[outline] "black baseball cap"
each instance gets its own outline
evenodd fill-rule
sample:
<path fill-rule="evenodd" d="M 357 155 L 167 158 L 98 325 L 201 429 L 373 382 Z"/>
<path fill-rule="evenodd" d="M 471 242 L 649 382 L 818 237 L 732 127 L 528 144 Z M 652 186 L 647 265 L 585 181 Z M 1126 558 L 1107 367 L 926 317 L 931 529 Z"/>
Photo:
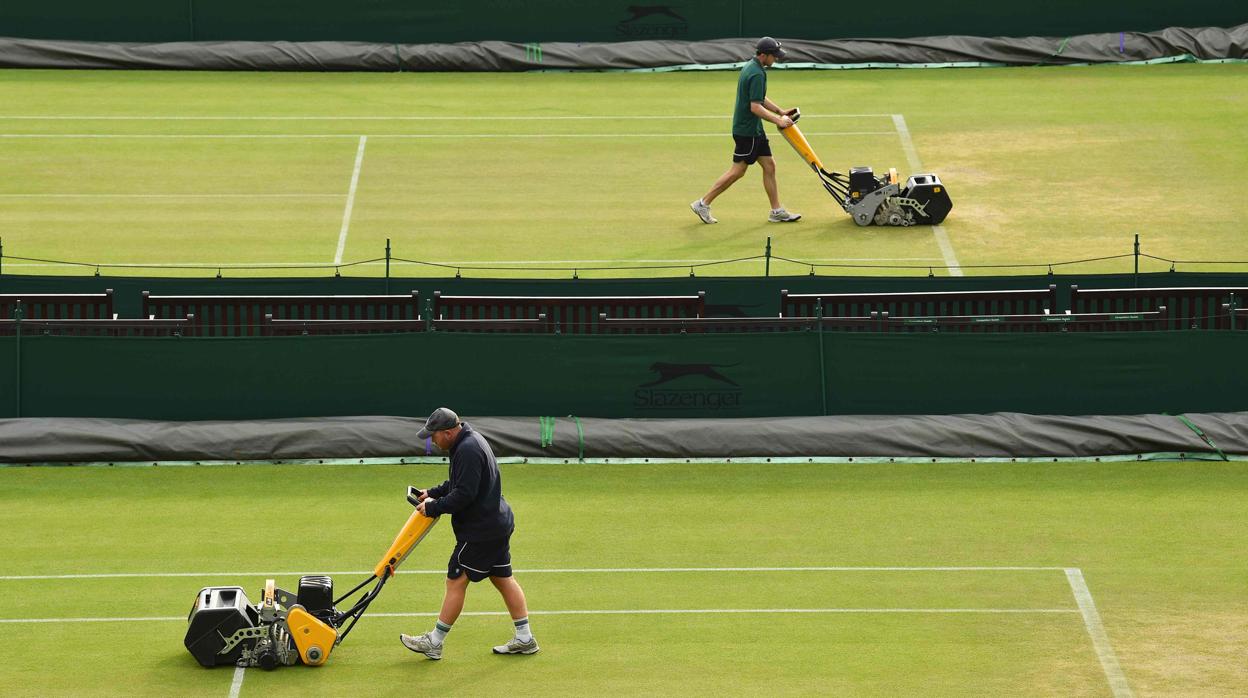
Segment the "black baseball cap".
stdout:
<path fill-rule="evenodd" d="M 452 429 L 460 424 L 460 420 L 457 414 L 449 408 L 444 407 L 440 407 L 431 414 L 426 421 L 423 427 L 418 433 L 417 437 L 420 439 L 427 439 L 434 432 Z"/>
<path fill-rule="evenodd" d="M 786 54 L 782 47 L 781 42 L 771 37 L 763 37 L 756 43 L 756 53 L 761 54 L 769 54 L 774 56 L 779 59 L 785 58 Z"/>

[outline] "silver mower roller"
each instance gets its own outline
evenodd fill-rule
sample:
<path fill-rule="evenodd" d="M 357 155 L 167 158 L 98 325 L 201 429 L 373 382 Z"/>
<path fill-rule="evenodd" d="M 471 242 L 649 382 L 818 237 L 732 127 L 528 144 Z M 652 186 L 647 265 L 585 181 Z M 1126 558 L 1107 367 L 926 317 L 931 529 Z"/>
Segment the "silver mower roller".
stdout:
<path fill-rule="evenodd" d="M 848 175 L 827 171 L 796 124 L 801 112 L 795 108 L 789 114 L 795 125 L 780 130 L 781 134 L 818 175 L 823 186 L 859 226 L 877 225 L 886 226 L 939 225 L 952 210 L 952 202 L 944 185 L 936 174 L 917 174 L 909 177 L 903 187 L 899 182 L 896 170 L 892 168 L 883 176 L 876 176 L 871 167 L 852 167 Z"/>

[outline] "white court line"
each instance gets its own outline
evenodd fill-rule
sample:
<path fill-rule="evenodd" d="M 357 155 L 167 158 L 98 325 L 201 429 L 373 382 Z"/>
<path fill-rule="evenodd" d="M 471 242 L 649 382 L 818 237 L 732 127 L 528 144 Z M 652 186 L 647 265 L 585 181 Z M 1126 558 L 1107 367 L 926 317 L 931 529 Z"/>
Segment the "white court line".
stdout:
<path fill-rule="evenodd" d="M 0 120 L 131 121 L 436 121 L 440 122 L 455 121 L 558 121 L 581 120 L 664 120 L 681 119 L 688 120 L 711 119 L 726 119 L 724 114 L 709 115 L 555 115 L 547 116 L 525 115 L 491 115 L 455 116 L 452 120 L 444 116 L 323 116 L 168 116 L 150 115 L 146 116 L 58 115 L 0 115 Z M 873 117 L 888 118 L 891 114 L 803 114 L 801 118 L 862 118 Z"/>
<path fill-rule="evenodd" d="M 1090 591 L 1079 568 L 1066 568 L 1065 574 L 1084 621 L 1086 628 L 1115 698 L 1130 698 L 1133 694 L 1117 659 L 1099 615 Z"/>
<path fill-rule="evenodd" d="M 747 608 L 743 609 L 639 609 L 530 611 L 534 615 L 647 615 L 670 614 L 889 614 L 893 613 L 902 614 L 1074 614 L 1080 612 L 1075 609 L 1060 609 L 1040 608 L 1022 609 L 1000 608 Z M 438 617 L 436 612 L 418 613 L 376 613 L 372 617 Z M 507 611 L 465 613 L 461 615 L 508 616 Z"/>
<path fill-rule="evenodd" d="M 490 133 L 462 134 L 441 133 L 437 134 L 370 134 L 375 138 L 423 139 L 523 139 L 588 138 L 674 138 L 705 137 L 728 138 L 727 134 L 721 132 L 711 133 L 694 133 L 673 132 L 669 133 L 602 133 L 582 134 L 560 133 L 530 134 L 512 134 Z M 0 134 L 0 138 L 18 139 L 22 138 L 131 139 L 310 139 L 355 138 L 357 134 L 11 134 Z M 806 136 L 895 136 L 895 131 L 850 131 L 846 132 L 809 132 Z"/>
<path fill-rule="evenodd" d="M 684 266 L 683 265 L 725 261 L 721 259 L 620 259 L 616 260 L 455 260 L 449 261 L 427 260 L 431 263 L 453 266 L 486 265 L 514 265 L 518 266 L 552 264 L 562 265 L 585 264 L 601 264 L 622 265 L 656 263 Z M 263 262 L 219 263 L 211 262 L 165 262 L 161 263 L 113 262 L 109 264 L 135 267 L 160 267 L 195 265 L 204 268 L 295 267 L 324 264 L 318 261 L 277 263 Z M 827 262 L 857 262 L 944 261 L 940 258 L 919 257 L 915 258 L 811 258 L 801 261 L 818 263 Z M 60 267 L 81 265 L 69 263 L 6 263 L 5 267 Z M 764 263 L 764 259 L 752 259 L 733 262 L 734 264 Z M 358 266 L 383 266 L 385 261 L 361 262 Z M 420 263 L 397 260 L 392 260 L 391 265 L 420 265 Z"/>
<path fill-rule="evenodd" d="M 502 264 L 509 265 L 564 264 L 610 264 L 623 265 L 639 263 L 663 263 L 677 265 L 694 264 L 726 261 L 722 259 L 653 259 L 553 260 L 515 260 L 511 261 L 493 260 L 471 260 L 441 261 L 435 263 L 451 265 Z M 941 261 L 941 258 L 915 257 L 917 258 L 809 258 L 796 262 L 847 262 L 870 261 Z M 766 259 L 756 258 L 747 260 L 742 260 L 734 263 L 765 263 Z M 772 259 L 774 264 L 787 263 L 780 260 Z M 406 262 L 392 261 L 392 264 L 401 264 Z"/>
<path fill-rule="evenodd" d="M 208 194 L 146 194 L 112 193 L 75 194 L 65 193 L 25 194 L 11 194 L 0 194 L 0 198 L 7 199 L 32 199 L 53 198 L 58 199 L 91 198 L 173 199 L 251 198 L 271 199 L 288 198 L 342 198 L 344 194 L 301 194 L 297 193 L 287 194 L 224 193 Z"/>
<path fill-rule="evenodd" d="M 1081 614 L 1115 698 L 1129 698 L 1133 695 L 1113 650 L 1088 587 L 1079 568 L 1043 566 L 821 566 L 817 567 L 703 567 L 681 568 L 559 568 L 516 570 L 517 574 L 553 573 L 692 572 L 770 572 L 774 571 L 903 572 L 1018 571 L 1064 571 L 1078 609 L 1043 608 L 1023 609 L 993 608 L 818 608 L 796 609 L 623 609 L 530 611 L 532 615 L 646 615 L 669 614 L 998 614 Z M 98 579 L 105 578 L 219 576 L 294 576 L 307 574 L 302 572 L 249 572 L 163 573 L 121 573 L 0 576 L 0 580 Z M 144 617 L 26 618 L 0 619 L 0 624 L 84 623 L 89 622 L 161 622 L 184 621 L 184 616 Z M 437 613 L 373 613 L 373 617 L 435 617 Z M 465 616 L 504 616 L 506 611 L 466 612 Z M 399 574 L 443 574 L 444 570 L 399 571 Z M 372 574 L 368 571 L 321 573 L 333 576 L 338 575 Z"/>
<path fill-rule="evenodd" d="M 892 117 L 896 131 L 900 136 L 904 150 L 912 170 L 912 174 L 923 173 L 923 167 L 919 159 L 906 123 L 902 114 L 893 114 Z M 941 225 L 932 226 L 934 235 L 951 276 L 964 276 L 957 259 L 948 236 Z"/>
<path fill-rule="evenodd" d="M 612 609 L 530 610 L 530 615 L 539 616 L 570 615 L 670 615 L 763 614 L 1079 614 L 1079 609 L 1032 608 L 1028 609 L 1000 608 L 739 608 L 735 609 Z M 151 617 L 104 617 L 56 618 L 0 619 L 0 624 L 40 624 L 106 622 L 160 622 L 187 621 L 186 616 L 155 616 Z M 384 613 L 368 613 L 369 617 L 405 618 L 438 617 L 438 612 Z M 508 616 L 508 611 L 461 612 L 461 616 Z"/>
<path fill-rule="evenodd" d="M 350 222 L 356 192 L 367 140 L 367 136 L 360 136 L 355 162 L 348 192 L 346 204 L 334 259 L 334 264 L 341 264 Z"/>
<path fill-rule="evenodd" d="M 998 571 L 1063 571 L 1069 568 L 1040 566 L 775 566 L 771 567 L 695 567 L 661 568 L 642 567 L 630 568 L 554 568 L 513 570 L 517 574 L 587 574 L 610 573 L 662 573 L 685 572 L 695 573 L 742 572 L 975 572 Z M 317 572 L 281 571 L 244 572 L 236 571 L 190 572 L 80 573 L 45 575 L 16 575 L 0 576 L 1 581 L 91 579 L 132 578 L 161 578 L 223 576 L 273 577 L 318 574 L 333 576 L 344 575 L 371 575 L 373 570 L 353 570 L 355 571 Z M 396 574 L 445 574 L 445 569 L 429 570 L 400 570 Z"/>
<path fill-rule="evenodd" d="M 243 681 L 245 669 L 241 667 L 236 667 L 230 689 L 229 698 L 237 698 L 239 697 Z"/>

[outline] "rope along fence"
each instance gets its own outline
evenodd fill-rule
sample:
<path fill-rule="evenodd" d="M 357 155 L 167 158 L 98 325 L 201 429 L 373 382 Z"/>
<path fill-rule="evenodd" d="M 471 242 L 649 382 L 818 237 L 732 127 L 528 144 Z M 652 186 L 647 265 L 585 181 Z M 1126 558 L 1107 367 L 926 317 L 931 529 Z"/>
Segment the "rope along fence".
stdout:
<path fill-rule="evenodd" d="M 1141 259 L 1168 264 L 1171 272 L 1177 271 L 1179 266 L 1225 265 L 1248 266 L 1248 260 L 1184 260 L 1144 253 L 1136 234 L 1132 252 L 1120 254 L 1051 262 L 1024 262 L 1004 264 L 904 264 L 813 261 L 773 254 L 771 238 L 767 238 L 763 254 L 715 260 L 653 264 L 578 264 L 502 262 L 490 263 L 448 263 L 394 256 L 389 238 L 382 257 L 339 263 L 200 264 L 194 263 L 116 263 L 63 260 L 5 254 L 3 241 L 0 237 L 0 274 L 4 274 L 6 261 L 94 270 L 95 277 L 112 270 L 175 271 L 203 271 L 215 274 L 216 278 L 223 278 L 226 271 L 276 271 L 280 270 L 333 271 L 333 276 L 341 276 L 344 269 L 384 265 L 384 278 L 390 279 L 393 264 L 402 264 L 453 272 L 455 278 L 463 278 L 466 272 L 537 272 L 567 274 L 577 280 L 582 273 L 603 272 L 687 272 L 688 277 L 697 277 L 697 272 L 746 263 L 762 263 L 764 277 L 771 276 L 773 262 L 805 270 L 810 277 L 829 270 L 846 271 L 860 270 L 883 271 L 926 271 L 928 276 L 935 276 L 937 271 L 964 270 L 1045 270 L 1052 275 L 1055 269 L 1109 261 L 1132 259 L 1134 272 L 1138 275 Z"/>

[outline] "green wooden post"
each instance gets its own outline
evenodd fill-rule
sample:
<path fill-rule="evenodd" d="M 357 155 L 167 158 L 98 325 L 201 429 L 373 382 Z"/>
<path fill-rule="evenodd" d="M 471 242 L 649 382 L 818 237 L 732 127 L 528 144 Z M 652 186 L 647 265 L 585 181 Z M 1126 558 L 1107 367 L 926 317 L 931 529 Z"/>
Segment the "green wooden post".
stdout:
<path fill-rule="evenodd" d="M 827 404 L 827 389 L 823 329 L 823 308 L 821 299 L 817 299 L 816 307 L 817 329 L 819 357 L 821 399 L 822 413 L 825 417 L 828 413 Z"/>

